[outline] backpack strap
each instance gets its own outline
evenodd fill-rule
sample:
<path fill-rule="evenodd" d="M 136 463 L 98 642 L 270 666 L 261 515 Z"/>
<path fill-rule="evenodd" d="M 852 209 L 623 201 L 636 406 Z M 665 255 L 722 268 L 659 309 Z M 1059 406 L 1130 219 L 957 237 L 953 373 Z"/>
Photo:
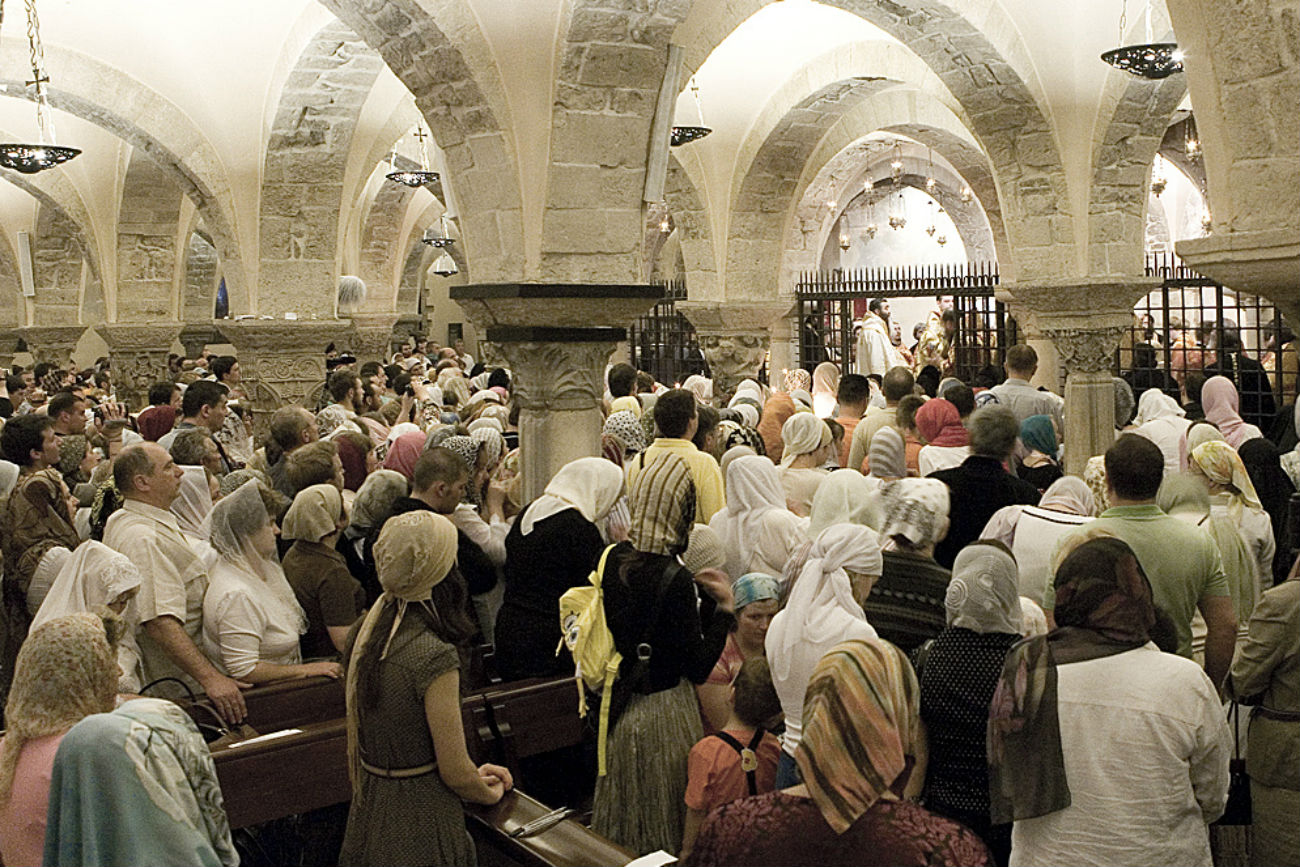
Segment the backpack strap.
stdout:
<path fill-rule="evenodd" d="M 638 691 L 646 687 L 649 673 L 649 665 L 653 652 L 653 646 L 650 641 L 661 614 L 663 603 L 672 580 L 679 566 L 675 558 L 669 558 L 669 562 L 665 567 L 655 588 L 655 593 L 649 617 L 645 622 L 640 641 L 636 647 L 636 654 L 633 665 L 633 670 L 629 679 L 629 686 Z"/>
<path fill-rule="evenodd" d="M 747 745 L 743 745 L 735 737 L 724 731 L 717 731 L 713 735 L 726 743 L 740 756 L 742 769 L 746 776 L 748 792 L 750 796 L 758 795 L 756 773 L 758 768 L 757 749 L 767 731 L 761 726 L 755 728 L 754 734 Z"/>

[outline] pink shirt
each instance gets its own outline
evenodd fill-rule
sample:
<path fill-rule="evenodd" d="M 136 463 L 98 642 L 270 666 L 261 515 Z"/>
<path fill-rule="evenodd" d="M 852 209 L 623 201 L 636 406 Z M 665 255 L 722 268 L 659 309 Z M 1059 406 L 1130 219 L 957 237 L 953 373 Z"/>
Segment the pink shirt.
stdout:
<path fill-rule="evenodd" d="M 53 763 L 64 732 L 32 740 L 25 744 L 17 762 L 11 796 L 8 802 L 0 807 L 0 856 L 8 867 L 22 867 L 42 864 L 45 835 L 47 810 Z"/>

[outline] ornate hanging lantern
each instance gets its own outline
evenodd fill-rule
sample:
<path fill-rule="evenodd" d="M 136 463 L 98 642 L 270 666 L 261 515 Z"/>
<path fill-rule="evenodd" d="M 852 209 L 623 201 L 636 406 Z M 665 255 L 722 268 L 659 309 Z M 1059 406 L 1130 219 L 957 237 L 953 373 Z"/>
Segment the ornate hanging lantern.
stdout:
<path fill-rule="evenodd" d="M 395 169 L 385 176 L 388 180 L 399 183 L 411 188 L 418 188 L 435 183 L 439 180 L 439 173 L 429 170 L 429 162 L 426 141 L 428 135 L 418 123 L 413 135 L 419 143 L 421 161 L 419 169 L 399 169 L 397 165 L 396 142 L 390 157 L 390 163 Z"/>
<path fill-rule="evenodd" d="M 670 146 L 677 147 L 700 139 L 710 134 L 712 129 L 704 125 L 702 113 L 702 105 L 699 93 L 699 88 L 696 80 L 693 75 L 688 86 L 696 104 L 698 124 L 691 126 L 672 126 L 671 131 Z"/>
<path fill-rule="evenodd" d="M 1176 43 L 1157 43 L 1153 41 L 1150 0 L 1147 0 L 1145 11 L 1145 44 L 1125 45 L 1103 53 L 1100 58 L 1109 65 L 1140 77 L 1158 80 L 1183 71 L 1183 54 Z M 1120 39 L 1121 44 L 1126 36 L 1126 0 L 1121 0 Z"/>
<path fill-rule="evenodd" d="M 32 79 L 26 83 L 35 103 L 39 140 L 36 144 L 20 143 L 0 143 L 0 166 L 25 174 L 34 174 L 69 161 L 81 153 L 80 149 L 58 145 L 47 95 L 47 87 L 50 81 L 44 67 L 44 55 L 35 0 L 24 0 L 28 22 L 27 33 L 29 45 Z M 4 0 L 0 0 L 0 26 L 3 22 Z"/>

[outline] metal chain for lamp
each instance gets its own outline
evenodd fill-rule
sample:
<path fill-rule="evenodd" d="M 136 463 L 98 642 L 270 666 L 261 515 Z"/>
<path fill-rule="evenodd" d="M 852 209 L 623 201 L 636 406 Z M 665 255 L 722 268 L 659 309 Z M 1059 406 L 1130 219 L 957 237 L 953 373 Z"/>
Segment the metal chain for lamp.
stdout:
<path fill-rule="evenodd" d="M 48 102 L 47 86 L 49 77 L 45 70 L 43 46 L 40 36 L 38 14 L 35 0 L 23 0 L 27 16 L 27 31 L 33 80 L 25 82 L 33 91 L 36 108 L 39 142 L 35 144 L 11 143 L 0 144 L 0 166 L 26 174 L 34 174 L 72 159 L 81 153 L 79 149 L 57 145 L 52 112 Z M 4 0 L 0 0 L 0 26 L 4 16 Z"/>

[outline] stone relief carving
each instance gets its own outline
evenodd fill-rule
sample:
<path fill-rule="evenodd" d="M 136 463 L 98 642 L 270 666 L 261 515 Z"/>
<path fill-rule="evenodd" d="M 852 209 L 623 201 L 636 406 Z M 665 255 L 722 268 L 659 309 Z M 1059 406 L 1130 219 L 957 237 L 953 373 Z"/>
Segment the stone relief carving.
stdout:
<path fill-rule="evenodd" d="M 607 342 L 583 343 L 548 343 L 523 342 L 499 344 L 514 375 L 512 386 L 513 394 L 522 409 L 558 411 L 591 409 L 599 405 L 603 397 L 604 385 L 602 379 L 605 364 L 616 344 Z"/>
<path fill-rule="evenodd" d="M 1047 327 L 1043 329 L 1044 334 L 1053 341 L 1068 372 L 1093 373 L 1108 373 L 1112 370 L 1115 352 L 1123 336 L 1127 330 L 1127 326 L 1113 326 L 1099 329 L 1067 328 L 1063 329 Z"/>
<path fill-rule="evenodd" d="M 737 385 L 745 379 L 757 376 L 769 346 L 770 334 L 766 332 L 756 333 L 718 333 L 697 331 L 697 338 L 701 349 L 709 364 L 714 386 L 715 396 L 730 395 Z"/>

